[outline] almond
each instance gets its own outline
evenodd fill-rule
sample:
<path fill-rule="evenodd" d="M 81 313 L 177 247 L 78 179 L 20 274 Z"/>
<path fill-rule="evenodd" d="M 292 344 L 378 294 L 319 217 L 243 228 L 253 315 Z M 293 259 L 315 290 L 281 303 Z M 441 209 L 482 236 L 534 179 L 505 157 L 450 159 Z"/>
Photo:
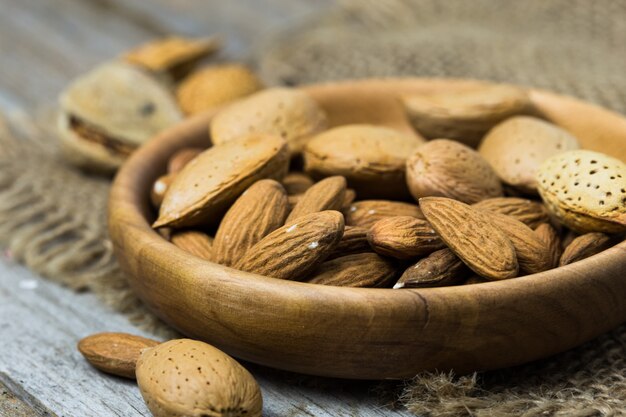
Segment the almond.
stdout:
<path fill-rule="evenodd" d="M 309 188 L 298 200 L 293 209 L 285 221 L 290 222 L 304 215 L 325 210 L 339 210 L 343 208 L 346 188 L 346 179 L 340 176 L 333 176 L 320 181 Z"/>
<path fill-rule="evenodd" d="M 503 192 L 500 180 L 487 162 L 474 150 L 458 142 L 445 139 L 438 139 L 429 142 L 419 148 L 407 161 L 407 182 L 410 192 L 416 200 L 423 197 L 438 196 L 452 198 L 470 204 L 489 198 L 502 196 Z"/>
<path fill-rule="evenodd" d="M 231 266 L 238 260 L 254 245 L 264 237 L 284 224 L 288 211 L 288 204 L 286 192 L 281 184 L 273 180 L 260 180 L 253 184 L 237 199 L 224 216 L 215 235 L 214 248 L 214 261 L 224 265 Z"/>
<path fill-rule="evenodd" d="M 212 260 L 213 254 L 214 239 L 210 236 L 203 232 L 195 230 L 182 230 L 180 231 L 176 231 L 171 235 L 170 240 L 174 245 L 196 256 L 206 260 Z"/>
<path fill-rule="evenodd" d="M 534 231 L 547 247 L 550 258 L 550 268 L 554 268 L 558 267 L 559 262 L 562 252 L 561 245 L 561 241 L 558 233 L 554 227 L 548 223 L 541 223 Z"/>
<path fill-rule="evenodd" d="M 578 140 L 567 131 L 551 123 L 537 118 L 525 116 L 518 116 L 506 120 L 494 127 L 484 138 L 479 147 L 479 152 L 492 167 L 502 181 L 507 184 L 528 193 L 537 194 L 537 184 L 535 175 L 539 167 L 547 158 L 564 151 L 578 149 L 579 145 Z"/>
<path fill-rule="evenodd" d="M 193 159 L 207 149 L 203 148 L 191 147 L 186 147 L 174 153 L 170 158 L 168 162 L 167 170 L 168 174 L 176 173 L 180 171 Z"/>
<path fill-rule="evenodd" d="M 481 139 L 488 130 L 501 121 L 518 114 L 527 114 L 533 112 L 532 105 L 527 93 L 518 87 L 506 85 L 492 85 L 484 83 L 462 91 L 435 92 L 428 94 L 416 94 L 406 95 L 401 98 L 413 125 L 421 134 L 430 139 L 445 138 L 453 139 L 475 148 Z"/>
<path fill-rule="evenodd" d="M 77 347 L 80 352 L 90 364 L 103 372 L 128 378 L 135 379 L 135 369 L 142 350 L 156 346 L 160 342 L 142 337 L 124 333 L 97 333 L 84 338 L 80 340 Z"/>
<path fill-rule="evenodd" d="M 315 272 L 315 274 L 308 282 L 316 284 L 337 286 L 356 287 L 385 287 L 389 286 L 397 275 L 397 271 L 393 262 L 374 253 L 359 253 L 340 257 L 329 261 L 323 262 Z"/>
<path fill-rule="evenodd" d="M 514 218 L 532 228 L 535 228 L 541 224 L 549 221 L 549 216 L 546 206 L 540 202 L 522 198 L 514 197 L 498 197 L 481 201 L 472 205 L 473 208 L 506 215 Z"/>
<path fill-rule="evenodd" d="M 538 190 L 548 209 L 559 221 L 569 228 L 580 233 L 594 232 L 617 233 L 626 232 L 626 163 L 601 153 L 585 150 L 576 150 L 562 153 L 547 159 L 541 166 L 537 174 Z"/>
<path fill-rule="evenodd" d="M 584 259 L 599 253 L 612 246 L 612 239 L 607 235 L 603 233 L 587 233 L 577 237 L 566 247 L 560 259 L 559 266 L 567 265 Z"/>
<path fill-rule="evenodd" d="M 369 252 L 372 250 L 367 238 L 368 230 L 367 228 L 352 226 L 345 226 L 343 235 L 336 249 L 330 256 L 330 258 L 335 258 L 351 254 Z"/>
<path fill-rule="evenodd" d="M 160 177 L 154 182 L 151 189 L 150 198 L 151 202 L 154 207 L 158 209 L 162 203 L 165 194 L 176 174 L 168 174 Z"/>
<path fill-rule="evenodd" d="M 426 257 L 421 259 L 415 264 L 407 268 L 393 288 L 395 289 L 404 288 L 413 288 L 436 287 L 454 285 L 458 284 L 464 281 L 467 276 L 471 274 L 471 270 L 448 248 L 444 248 L 436 251 Z"/>
<path fill-rule="evenodd" d="M 332 253 L 340 241 L 344 230 L 344 219 L 340 212 L 334 211 L 323 211 L 305 215 L 272 232 L 248 250 L 241 260 L 234 266 L 241 270 L 281 279 L 302 279 Z"/>
<path fill-rule="evenodd" d="M 306 93 L 297 89 L 281 88 L 272 88 L 254 94 L 231 104 L 216 114 L 211 123 L 210 132 L 213 143 L 220 144 L 253 133 L 269 134 L 282 137 L 288 142 L 289 150 L 292 155 L 300 153 L 305 143 L 314 135 L 326 129 L 328 122 L 326 114 L 317 103 Z"/>
<path fill-rule="evenodd" d="M 304 173 L 298 172 L 290 172 L 283 178 L 282 183 L 288 195 L 294 195 L 301 194 L 308 190 L 314 183 L 313 179 L 308 175 Z"/>
<path fill-rule="evenodd" d="M 516 255 L 519 266 L 520 273 L 531 274 L 541 272 L 551 268 L 552 262 L 552 258 L 547 246 L 541 238 L 530 228 L 523 223 L 509 216 L 497 213 L 488 213 L 489 220 L 506 234 L 515 248 Z"/>
<path fill-rule="evenodd" d="M 357 196 L 355 190 L 348 188 L 347 188 L 345 193 L 344 196 L 344 200 L 342 206 L 342 210 L 345 209 L 349 208 L 352 203 L 353 203 Z"/>
<path fill-rule="evenodd" d="M 370 198 L 378 198 L 401 199 L 410 197 L 406 186 L 405 173 L 407 157 L 423 142 L 415 137 L 389 128 L 371 125 L 345 125 L 328 130 L 312 138 L 307 144 L 303 152 L 305 171 L 317 179 L 334 175 L 342 175 L 361 197 Z"/>
<path fill-rule="evenodd" d="M 281 179 L 287 171 L 289 160 L 285 141 L 275 136 L 252 134 L 208 149 L 188 163 L 176 176 L 165 194 L 158 218 L 152 227 L 184 227 L 205 224 L 217 224 L 227 209 L 239 195 L 253 183 L 260 179 L 266 178 Z"/>
<path fill-rule="evenodd" d="M 496 280 L 516 277 L 519 269 L 514 246 L 504 232 L 491 222 L 488 215 L 481 211 L 475 210 L 468 205 L 455 200 L 439 197 L 429 197 L 420 199 L 420 206 L 427 220 L 440 237 L 457 256 L 476 273 L 490 280 Z"/>
<path fill-rule="evenodd" d="M 428 254 L 434 251 L 445 247 L 445 245 L 427 221 L 408 216 L 399 216 L 382 219 L 375 223 L 370 229 L 367 237 L 370 244 L 374 251 L 382 255 L 389 256 L 399 259 L 409 259 Z"/>
<path fill-rule="evenodd" d="M 369 228 L 378 221 L 384 218 L 399 216 L 408 216 L 423 219 L 424 217 L 419 207 L 415 204 L 386 200 L 363 200 L 352 203 L 349 207 L 343 209 L 347 225 Z"/>

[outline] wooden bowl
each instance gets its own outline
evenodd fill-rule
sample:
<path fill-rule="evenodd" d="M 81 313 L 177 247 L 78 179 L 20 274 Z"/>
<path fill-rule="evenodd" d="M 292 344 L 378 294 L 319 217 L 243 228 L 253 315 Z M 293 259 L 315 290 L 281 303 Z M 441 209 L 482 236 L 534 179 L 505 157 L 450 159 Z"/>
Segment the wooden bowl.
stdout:
<path fill-rule="evenodd" d="M 545 357 L 571 348 L 615 327 L 626 319 L 626 241 L 591 258 L 560 268 L 511 280 L 464 286 L 422 289 L 361 289 L 334 287 L 280 280 L 243 272 L 199 259 L 179 249 L 161 237 L 149 225 L 154 216 L 149 206 L 149 192 L 152 182 L 164 171 L 167 158 L 181 147 L 210 145 L 207 127 L 212 114 L 205 114 L 186 121 L 162 134 L 135 153 L 123 167 L 115 180 L 110 197 L 109 227 L 117 256 L 136 293 L 162 319 L 186 335 L 206 341 L 239 358 L 280 369 L 325 376 L 365 379 L 406 378 L 424 370 L 454 370 L 459 373 L 511 366 Z M 356 122 L 380 123 L 411 132 L 410 127 L 395 97 L 399 93 L 466 89 L 477 83 L 473 81 L 434 79 L 396 79 L 349 82 L 311 86 L 305 88 L 328 112 L 333 125 Z M 605 109 L 570 98 L 538 90 L 531 90 L 532 99 L 546 117 L 574 133 L 586 148 L 601 151 L 626 161 L 626 119 Z"/>

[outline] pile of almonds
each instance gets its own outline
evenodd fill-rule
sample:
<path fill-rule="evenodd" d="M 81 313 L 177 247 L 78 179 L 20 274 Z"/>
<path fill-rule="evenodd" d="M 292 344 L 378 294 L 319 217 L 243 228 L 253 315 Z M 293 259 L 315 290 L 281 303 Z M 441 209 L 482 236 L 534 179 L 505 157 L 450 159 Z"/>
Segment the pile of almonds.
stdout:
<path fill-rule="evenodd" d="M 213 146 L 207 150 L 186 148 L 171 156 L 166 173 L 153 184 L 152 201 L 159 214 L 153 226 L 177 246 L 207 261 L 270 277 L 336 286 L 402 288 L 444 286 L 507 279 L 537 273 L 584 259 L 620 242 L 626 229 L 626 166 L 624 162 L 600 153 L 582 149 L 574 135 L 540 117 L 524 90 L 512 86 L 484 85 L 462 92 L 425 94 L 400 97 L 418 134 L 412 135 L 381 126 L 360 124 L 331 127 L 322 108 L 302 90 L 283 88 L 266 89 L 224 107 L 214 117 L 209 130 Z"/>

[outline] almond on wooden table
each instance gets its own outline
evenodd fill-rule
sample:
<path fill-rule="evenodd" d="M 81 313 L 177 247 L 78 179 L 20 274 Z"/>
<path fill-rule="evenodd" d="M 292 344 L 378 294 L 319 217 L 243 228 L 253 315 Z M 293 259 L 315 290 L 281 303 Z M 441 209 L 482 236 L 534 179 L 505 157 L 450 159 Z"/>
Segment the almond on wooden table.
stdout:
<path fill-rule="evenodd" d="M 505 233 L 489 220 L 489 215 L 477 210 L 466 204 L 452 199 L 440 197 L 426 197 L 419 200 L 422 210 L 428 222 L 450 249 L 467 265 L 476 273 L 490 280 L 497 280 L 511 278 L 517 276 L 519 268 L 514 246 Z"/>
<path fill-rule="evenodd" d="M 343 209 L 343 211 L 347 225 L 368 228 L 378 221 L 384 218 L 399 216 L 411 216 L 422 220 L 424 217 L 418 205 L 414 204 L 388 200 L 361 200 L 353 203 L 348 207 Z"/>
<path fill-rule="evenodd" d="M 472 205 L 473 208 L 503 214 L 514 218 L 532 228 L 537 228 L 540 224 L 549 222 L 549 215 L 546 207 L 542 202 L 518 197 L 498 197 L 494 198 L 486 199 Z"/>
<path fill-rule="evenodd" d="M 409 259 L 428 254 L 446 246 L 427 221 L 408 216 L 398 216 L 382 219 L 375 223 L 368 231 L 368 240 L 374 251 L 382 255 L 388 256 L 399 259 Z"/>
<path fill-rule="evenodd" d="M 195 230 L 179 230 L 172 233 L 170 240 L 174 245 L 192 254 L 206 260 L 213 260 L 213 245 L 214 239 L 206 233 Z"/>
<path fill-rule="evenodd" d="M 282 279 L 302 279 L 331 254 L 340 242 L 344 229 L 344 221 L 343 216 L 340 212 L 327 210 L 308 214 L 289 222 L 265 237 L 249 249 L 243 257 L 235 265 L 236 269 Z"/>
<path fill-rule="evenodd" d="M 231 266 L 245 254 L 247 250 L 267 235 L 283 225 L 288 213 L 288 205 L 286 192 L 282 185 L 276 181 L 267 179 L 258 181 L 248 188 L 235 202 L 225 214 L 216 232 L 214 244 L 214 261 L 224 265 Z"/>
<path fill-rule="evenodd" d="M 577 237 L 566 247 L 560 259 L 559 266 L 567 265 L 581 260 L 599 253 L 612 246 L 612 241 L 611 237 L 603 233 L 595 232 L 587 233 Z"/>
<path fill-rule="evenodd" d="M 305 193 L 299 198 L 291 212 L 289 214 L 286 221 L 290 222 L 304 215 L 325 210 L 339 210 L 343 207 L 344 203 L 346 188 L 346 181 L 344 177 L 340 176 L 334 176 L 323 179 L 307 189 Z"/>
<path fill-rule="evenodd" d="M 107 373 L 133 379 L 135 378 L 135 367 L 142 350 L 153 347 L 160 343 L 157 341 L 125 333 L 117 333 L 106 332 L 91 335 L 80 340 L 77 346 L 79 351 L 91 365 L 100 370 Z"/>
<path fill-rule="evenodd" d="M 316 284 L 353 287 L 388 287 L 396 277 L 398 272 L 393 261 L 386 259 L 375 253 L 359 253 L 344 256 L 324 262 L 315 270 L 315 275 L 307 282 Z"/>
<path fill-rule="evenodd" d="M 434 287 L 454 285 L 461 283 L 471 274 L 471 270 L 448 248 L 444 248 L 436 251 L 407 268 L 394 286 L 393 289 L 406 288 L 411 288 Z"/>
<path fill-rule="evenodd" d="M 551 224 L 547 223 L 541 223 L 535 230 L 535 232 L 539 238 L 543 241 L 547 248 L 550 258 L 550 268 L 554 268 L 558 267 L 560 258 L 562 253 L 561 242 L 559 234 L 556 230 Z"/>

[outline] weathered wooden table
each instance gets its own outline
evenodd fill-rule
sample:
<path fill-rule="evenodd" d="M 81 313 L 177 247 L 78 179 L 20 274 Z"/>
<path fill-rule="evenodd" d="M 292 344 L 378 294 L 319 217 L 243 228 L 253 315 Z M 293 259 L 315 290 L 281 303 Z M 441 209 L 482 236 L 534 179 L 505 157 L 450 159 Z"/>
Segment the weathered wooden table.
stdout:
<path fill-rule="evenodd" d="M 232 57 L 244 58 L 250 47 L 262 34 L 293 18 L 332 6 L 332 0 L 248 0 L 242 1 L 144 0 L 0 0 L 0 111 L 9 114 L 29 113 L 32 109 L 54 105 L 57 95 L 72 78 L 124 50 L 152 38 L 172 33 L 195 35 L 223 34 L 226 38 L 227 54 Z M 144 334 L 131 325 L 126 318 L 105 307 L 91 294 L 78 294 L 42 279 L 4 257 L 0 261 L 0 416 L 70 416 L 75 417 L 150 416 L 134 382 L 98 373 L 85 362 L 74 347 L 78 339 L 92 333 L 102 331 L 121 331 Z M 265 401 L 264 416 L 409 416 L 407 412 L 389 409 L 373 392 L 376 383 L 316 380 L 314 384 L 294 384 L 298 379 L 283 373 L 249 365 L 261 385 Z"/>

